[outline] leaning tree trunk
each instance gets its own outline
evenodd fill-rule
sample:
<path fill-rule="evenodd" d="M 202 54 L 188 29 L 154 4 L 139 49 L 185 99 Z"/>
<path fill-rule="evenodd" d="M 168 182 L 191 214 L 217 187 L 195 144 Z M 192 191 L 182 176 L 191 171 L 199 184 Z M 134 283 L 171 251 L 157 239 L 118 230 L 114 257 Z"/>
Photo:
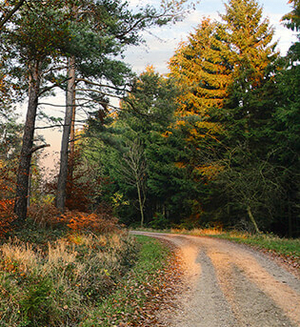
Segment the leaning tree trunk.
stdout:
<path fill-rule="evenodd" d="M 137 183 L 136 183 L 138 195 L 139 207 L 140 207 L 141 221 L 141 227 L 143 227 L 144 221 L 144 202 L 142 198 L 142 192 L 140 183 L 138 179 L 137 178 Z"/>
<path fill-rule="evenodd" d="M 57 193 L 56 204 L 57 208 L 63 212 L 65 208 L 66 195 L 66 191 L 68 171 L 68 153 L 70 134 L 72 122 L 73 111 L 74 103 L 73 99 L 74 95 L 75 83 L 75 58 L 71 57 L 68 61 L 69 66 L 68 73 L 68 78 L 66 96 L 66 109 L 62 140 L 61 146 L 60 163 L 60 169 L 57 188 Z"/>
<path fill-rule="evenodd" d="M 250 219 L 254 226 L 256 233 L 259 234 L 260 232 L 259 228 L 258 227 L 254 217 L 252 213 L 251 208 L 250 206 L 247 206 L 247 212 Z"/>
<path fill-rule="evenodd" d="M 14 211 L 16 213 L 17 217 L 15 224 L 22 225 L 26 219 L 27 213 L 27 202 L 29 183 L 30 167 L 32 155 L 34 151 L 33 147 L 33 143 L 35 126 L 36 114 L 37 110 L 39 93 L 40 89 L 40 66 L 39 62 L 36 62 L 29 67 L 29 73 L 28 106 L 26 120 L 24 128 L 24 132 L 19 166 L 17 176 L 16 197 Z"/>

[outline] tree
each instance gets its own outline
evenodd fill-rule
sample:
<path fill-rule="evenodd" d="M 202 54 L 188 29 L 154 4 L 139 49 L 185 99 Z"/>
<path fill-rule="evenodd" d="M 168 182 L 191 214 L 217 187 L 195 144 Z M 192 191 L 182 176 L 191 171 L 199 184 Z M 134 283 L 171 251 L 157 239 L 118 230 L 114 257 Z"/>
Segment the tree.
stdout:
<path fill-rule="evenodd" d="M 276 86 L 274 76 L 276 71 L 274 63 L 277 55 L 274 50 L 276 44 L 271 44 L 273 32 L 267 19 L 262 19 L 262 10 L 254 0 L 230 0 L 226 7 L 226 13 L 221 15 L 222 23 L 216 23 L 204 18 L 195 33 L 190 36 L 189 41 L 180 48 L 170 62 L 171 73 L 177 80 L 183 91 L 178 100 L 181 109 L 180 115 L 185 119 L 177 119 L 181 126 L 186 125 L 187 136 L 186 140 L 192 154 L 189 161 L 189 165 L 198 171 L 198 179 L 205 185 L 210 195 L 210 201 L 206 201 L 206 211 L 210 208 L 218 208 L 213 214 L 220 217 L 226 216 L 222 208 L 227 209 L 242 198 L 242 187 L 248 187 L 244 191 L 249 199 L 255 197 L 259 184 L 262 188 L 260 193 L 264 195 L 264 180 L 257 184 L 245 183 L 240 179 L 229 178 L 229 176 L 246 176 L 248 171 L 260 170 L 262 163 L 269 162 L 267 153 L 271 150 L 272 143 L 271 138 L 267 137 L 270 130 L 269 121 L 272 117 L 276 100 L 272 95 Z M 246 206 L 238 206 L 241 213 L 248 214 L 253 222 L 255 210 L 262 205 L 254 201 L 248 202 Z M 218 178 L 223 179 L 227 172 L 231 190 L 235 190 L 235 195 L 231 192 L 226 192 L 226 188 L 221 192 L 217 189 L 226 185 L 221 183 L 215 184 Z M 241 196 L 236 196 L 239 191 Z M 222 211 L 221 216 L 217 211 Z M 271 183 L 270 179 L 267 184 Z"/>
<path fill-rule="evenodd" d="M 171 71 L 171 75 L 175 80 L 181 92 L 177 99 L 178 103 L 177 116 L 177 125 L 185 135 L 186 140 L 192 154 L 190 161 L 190 167 L 198 171 L 199 175 L 204 174 L 210 170 L 216 172 L 222 169 L 222 164 L 218 163 L 221 156 L 221 141 L 224 137 L 224 131 L 221 121 L 223 115 L 224 101 L 226 102 L 229 97 L 229 87 L 232 82 L 232 64 L 229 63 L 229 45 L 221 37 L 224 33 L 224 29 L 220 23 L 212 21 L 205 17 L 194 33 L 190 34 L 188 41 L 182 44 L 171 59 L 169 65 Z"/>
<path fill-rule="evenodd" d="M 141 228 L 144 224 L 144 210 L 146 198 L 146 162 L 145 158 L 144 149 L 138 138 L 125 144 L 127 151 L 123 155 L 123 160 L 119 162 L 118 170 L 122 177 L 129 185 L 133 185 L 136 189 L 138 197 L 138 201 L 141 218 Z"/>
<path fill-rule="evenodd" d="M 199 190 L 188 167 L 184 167 L 180 164 L 187 159 L 190 153 L 186 146 L 180 130 L 172 127 L 175 120 L 174 114 L 176 107 L 175 101 L 178 90 L 174 85 L 172 79 L 162 76 L 155 72 L 153 67 L 147 67 L 146 71 L 141 74 L 134 82 L 131 90 L 122 102 L 120 111 L 105 118 L 103 123 L 99 118 L 91 119 L 89 123 L 89 136 L 93 136 L 103 141 L 94 151 L 95 155 L 101 163 L 103 176 L 113 182 L 107 185 L 106 192 L 111 198 L 115 198 L 116 194 L 122 198 L 126 203 L 132 203 L 131 207 L 127 206 L 119 209 L 118 213 L 122 221 L 128 224 L 141 221 L 141 210 L 134 171 L 139 167 L 142 177 L 138 181 L 144 183 L 142 188 L 146 196 L 140 198 L 146 200 L 143 206 L 145 225 L 156 219 L 161 219 L 162 224 L 178 223 L 194 214 L 190 208 L 191 203 L 194 203 L 199 195 Z M 136 211 L 132 210 L 137 202 Z M 129 162 L 135 169 L 129 168 Z M 139 164 L 132 165 L 132 161 Z"/>
<path fill-rule="evenodd" d="M 226 115 L 233 120 L 231 126 L 227 123 L 228 127 L 232 128 L 233 138 L 242 142 L 246 139 L 257 147 L 258 143 L 259 133 L 265 130 L 264 124 L 272 117 L 273 104 L 271 100 L 271 93 L 274 88 L 274 64 L 278 53 L 274 51 L 277 43 L 271 43 L 275 31 L 270 26 L 268 19 L 263 19 L 262 13 L 262 9 L 255 0 L 230 0 L 226 8 L 226 13 L 221 16 L 224 22 L 224 38 L 230 46 L 230 60 L 233 70 L 233 82 L 230 88 L 230 100 L 226 106 Z"/>
<path fill-rule="evenodd" d="M 222 26 L 217 22 L 212 21 L 208 18 L 204 18 L 193 33 L 190 34 L 188 40 L 180 45 L 174 56 L 170 59 L 169 66 L 171 72 L 171 76 L 176 80 L 181 93 L 177 100 L 179 105 L 178 111 L 183 116 L 196 115 L 201 117 L 205 124 L 206 118 L 208 118 L 211 108 L 222 108 L 224 100 L 228 97 L 228 92 L 227 88 L 231 81 L 231 68 L 226 59 L 225 53 L 227 45 L 222 40 L 219 35 Z"/>
<path fill-rule="evenodd" d="M 32 154 L 41 147 L 33 147 L 35 123 L 39 97 L 58 84 L 58 80 L 55 80 L 53 67 L 55 62 L 62 54 L 68 41 L 68 22 L 66 14 L 64 11 L 65 1 L 57 1 L 51 0 L 46 3 L 38 2 L 31 2 L 27 5 L 20 8 L 18 12 L 11 18 L 11 23 L 1 34 L 1 54 L 2 58 L 5 62 L 5 68 L 12 79 L 17 78 L 19 84 L 23 84 L 27 91 L 28 99 L 28 105 L 21 152 L 17 180 L 15 211 L 18 217 L 16 223 L 21 224 L 26 218 L 29 175 L 31 158 Z"/>
<path fill-rule="evenodd" d="M 299 235 L 300 228 L 299 221 L 300 214 L 299 207 L 299 202 L 300 186 L 299 182 L 300 160 L 300 137 L 300 99 L 299 95 L 300 81 L 300 68 L 298 63 L 300 58 L 300 42 L 296 41 L 290 48 L 287 54 L 283 59 L 283 69 L 276 74 L 276 81 L 278 86 L 276 95 L 277 97 L 276 109 L 274 115 L 272 130 L 273 141 L 276 145 L 277 149 L 272 158 L 274 163 L 277 167 L 278 175 L 280 179 L 281 186 L 285 191 L 282 195 L 280 201 L 277 202 L 277 209 L 278 215 L 273 227 L 277 231 L 284 235 L 295 236 Z M 299 17 L 300 5 L 299 1 L 290 1 L 293 5 L 293 10 L 282 18 L 287 27 L 298 33 L 298 40 L 300 37 L 299 31 L 300 25 Z"/>
<path fill-rule="evenodd" d="M 75 77 L 75 67 L 78 75 L 76 82 L 85 85 L 85 89 L 82 87 L 79 91 L 84 92 L 85 105 L 90 102 L 106 109 L 107 105 L 107 96 L 119 96 L 125 90 L 126 80 L 129 76 L 130 71 L 126 65 L 122 62 L 113 58 L 121 54 L 127 45 L 137 45 L 142 41 L 139 32 L 153 25 L 162 25 L 172 21 L 176 21 L 183 13 L 182 7 L 183 1 L 172 3 L 167 2 L 162 4 L 159 10 L 149 5 L 135 13 L 128 9 L 128 4 L 119 0 L 109 1 L 104 0 L 102 1 L 84 1 L 82 6 L 73 7 L 72 11 L 76 18 L 77 22 L 73 30 L 75 35 L 70 50 L 72 64 L 69 65 L 70 83 L 67 85 L 75 87 L 75 82 L 71 82 Z M 70 128 L 72 119 L 74 123 L 74 108 L 79 106 L 74 104 L 74 90 L 67 88 L 67 100 L 65 125 L 62 142 L 61 160 L 57 198 L 57 205 L 63 212 L 65 203 L 65 189 L 67 175 L 68 151 L 68 145 L 70 141 Z M 89 46 L 93 43 L 93 47 Z"/>

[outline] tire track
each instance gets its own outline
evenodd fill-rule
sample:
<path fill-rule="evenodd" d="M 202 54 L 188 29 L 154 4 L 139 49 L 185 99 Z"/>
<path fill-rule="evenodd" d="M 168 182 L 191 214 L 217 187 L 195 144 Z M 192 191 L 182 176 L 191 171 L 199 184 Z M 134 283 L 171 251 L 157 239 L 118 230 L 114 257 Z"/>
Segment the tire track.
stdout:
<path fill-rule="evenodd" d="M 173 316 L 169 327 L 266 327 L 300 327 L 300 282 L 297 278 L 264 255 L 247 247 L 226 241 L 204 237 L 200 237 L 166 234 L 136 232 L 138 233 L 170 241 L 180 249 L 181 255 L 185 263 L 185 278 L 189 291 L 179 297 L 181 307 Z"/>

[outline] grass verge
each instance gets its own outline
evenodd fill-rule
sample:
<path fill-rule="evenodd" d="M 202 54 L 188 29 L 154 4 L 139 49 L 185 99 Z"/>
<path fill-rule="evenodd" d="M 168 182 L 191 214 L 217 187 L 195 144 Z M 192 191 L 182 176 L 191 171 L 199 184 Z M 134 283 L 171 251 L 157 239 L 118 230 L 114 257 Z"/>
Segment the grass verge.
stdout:
<path fill-rule="evenodd" d="M 136 236 L 137 241 L 140 243 L 141 247 L 139 254 L 138 260 L 132 270 L 118 284 L 114 293 L 109 295 L 80 325 L 83 327 L 100 326 L 104 327 L 109 326 L 142 326 L 145 321 L 150 325 L 155 325 L 156 321 L 154 313 L 159 306 L 160 299 L 162 295 L 163 291 L 162 285 L 164 284 L 165 273 L 162 271 L 166 268 L 168 259 L 170 256 L 170 250 L 155 239 L 143 236 Z"/>

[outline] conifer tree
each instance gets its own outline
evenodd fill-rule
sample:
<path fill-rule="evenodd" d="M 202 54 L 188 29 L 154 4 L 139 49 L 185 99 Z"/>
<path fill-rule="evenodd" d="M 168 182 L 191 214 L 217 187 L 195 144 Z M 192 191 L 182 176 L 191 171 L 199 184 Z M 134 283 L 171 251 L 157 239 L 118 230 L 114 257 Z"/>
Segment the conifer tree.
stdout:
<path fill-rule="evenodd" d="M 266 167 L 267 155 L 271 145 L 269 134 L 270 127 L 268 122 L 274 112 L 275 98 L 271 96 L 274 89 L 274 63 L 277 55 L 274 50 L 276 43 L 272 44 L 273 30 L 270 26 L 268 20 L 262 18 L 262 10 L 255 0 L 230 0 L 226 7 L 226 13 L 221 16 L 223 22 L 219 24 L 204 20 L 195 33 L 186 44 L 182 46 L 171 60 L 170 64 L 171 74 L 176 76 L 183 91 L 178 100 L 184 121 L 181 125 L 191 124 L 186 138 L 187 144 L 192 150 L 193 155 L 190 159 L 190 164 L 199 171 L 205 184 L 208 178 L 224 180 L 216 187 L 225 189 L 223 194 L 228 193 L 222 198 L 212 196 L 211 200 L 222 204 L 222 208 L 227 208 L 230 202 L 244 202 L 238 206 L 241 215 L 246 214 L 256 224 L 252 206 L 256 208 L 267 207 L 262 201 L 255 201 L 253 196 L 259 189 L 265 200 L 269 199 L 271 183 L 248 183 L 241 179 L 247 175 L 241 170 L 246 169 L 245 163 L 249 164 L 248 171 L 259 171 L 260 167 Z M 247 198 L 241 196 L 242 189 L 241 185 L 247 185 Z M 232 177 L 240 176 L 241 180 Z M 226 184 L 231 186 L 226 190 Z M 190 119 L 193 115 L 192 125 Z M 215 192 L 211 189 L 211 195 Z"/>
<path fill-rule="evenodd" d="M 273 156 L 274 165 L 277 165 L 277 173 L 280 179 L 280 182 L 284 191 L 276 206 L 278 214 L 273 226 L 275 230 L 280 232 L 284 235 L 293 236 L 298 236 L 300 232 L 300 212 L 299 208 L 300 182 L 300 116 L 300 68 L 299 64 L 300 56 L 300 21 L 299 17 L 300 11 L 300 2 L 297 0 L 288 1 L 293 4 L 293 10 L 282 18 L 287 27 L 297 33 L 298 39 L 290 48 L 287 54 L 283 59 L 284 66 L 282 70 L 277 73 L 276 80 L 278 85 L 277 100 L 272 129 L 273 140 L 276 145 L 276 151 Z"/>
<path fill-rule="evenodd" d="M 68 165 L 68 154 L 69 144 L 75 143 L 70 136 L 71 127 L 75 120 L 75 108 L 80 105 L 75 103 L 75 93 L 77 88 L 81 94 L 81 98 L 84 98 L 85 106 L 92 110 L 96 107 L 106 110 L 109 96 L 119 96 L 124 92 L 127 79 L 131 75 L 130 70 L 120 58 L 127 45 L 138 45 L 142 40 L 141 31 L 153 25 L 160 26 L 172 21 L 177 21 L 183 14 L 185 0 L 173 1 L 163 1 L 160 7 L 155 8 L 151 5 L 146 5 L 136 11 L 130 10 L 127 2 L 120 0 L 108 1 L 82 0 L 70 8 L 74 18 L 73 34 L 71 46 L 69 50 L 69 78 L 67 90 L 66 112 L 62 145 L 56 205 L 62 212 L 65 206 Z M 69 164 L 69 176 L 73 168 Z M 71 154 L 70 158 L 69 163 L 73 160 Z"/>
<path fill-rule="evenodd" d="M 68 18 L 64 10 L 65 1 L 56 1 L 52 0 L 45 3 L 33 1 L 27 2 L 11 17 L 11 23 L 6 25 L 1 32 L 1 58 L 5 63 L 5 70 L 12 81 L 18 81 L 17 88 L 26 90 L 28 98 L 28 102 L 19 167 L 17 175 L 16 199 L 15 204 L 15 212 L 18 218 L 15 223 L 20 225 L 25 221 L 27 209 L 27 201 L 29 182 L 31 155 L 41 147 L 34 147 L 34 139 L 35 123 L 37 115 L 38 101 L 41 96 L 59 84 L 59 81 L 55 79 L 55 66 L 59 60 L 59 57 L 63 54 L 69 39 Z"/>
<path fill-rule="evenodd" d="M 223 27 L 217 22 L 212 21 L 208 18 L 204 18 L 195 31 L 196 32 L 190 34 L 188 41 L 182 44 L 171 59 L 169 65 L 171 72 L 170 76 L 175 79 L 177 85 L 181 92 L 177 99 L 178 104 L 177 115 L 177 128 L 181 130 L 184 135 L 187 142 L 187 146 L 193 154 L 190 160 L 191 168 L 197 170 L 199 175 L 213 175 L 223 168 L 218 162 L 220 158 L 218 153 L 221 139 L 223 138 L 224 131 L 221 123 L 221 117 L 223 114 L 224 101 L 230 96 L 228 90 L 232 80 L 232 68 L 228 60 L 229 49 L 227 43 L 220 37 L 223 33 Z"/>
<path fill-rule="evenodd" d="M 230 0 L 228 4 L 225 4 L 226 9 L 226 13 L 220 16 L 224 22 L 224 33 L 222 37 L 229 46 L 229 52 L 228 57 L 232 67 L 233 81 L 230 87 L 230 101 L 226 103 L 227 124 L 232 130 L 232 137 L 241 143 L 245 138 L 255 140 L 264 135 L 259 135 L 259 129 L 264 127 L 265 123 L 272 116 L 273 104 L 270 97 L 274 83 L 274 67 L 271 66 L 275 61 L 278 55 L 275 51 L 276 43 L 271 43 L 274 33 L 268 19 L 262 17 L 262 9 L 255 0 Z M 230 124 L 230 118 L 234 119 Z M 258 142 L 254 142 L 256 147 Z"/>
<path fill-rule="evenodd" d="M 177 100 L 179 106 L 178 111 L 181 116 L 195 115 L 200 116 L 203 121 L 206 121 L 212 108 L 222 108 L 224 100 L 228 97 L 228 93 L 227 89 L 231 79 L 231 72 L 230 67 L 226 59 L 226 53 L 228 53 L 227 45 L 220 39 L 219 34 L 221 27 L 219 23 L 212 21 L 206 17 L 196 29 L 195 33 L 191 33 L 187 42 L 182 43 L 178 50 L 170 60 L 169 67 L 171 71 L 171 76 L 176 80 L 181 93 Z"/>

